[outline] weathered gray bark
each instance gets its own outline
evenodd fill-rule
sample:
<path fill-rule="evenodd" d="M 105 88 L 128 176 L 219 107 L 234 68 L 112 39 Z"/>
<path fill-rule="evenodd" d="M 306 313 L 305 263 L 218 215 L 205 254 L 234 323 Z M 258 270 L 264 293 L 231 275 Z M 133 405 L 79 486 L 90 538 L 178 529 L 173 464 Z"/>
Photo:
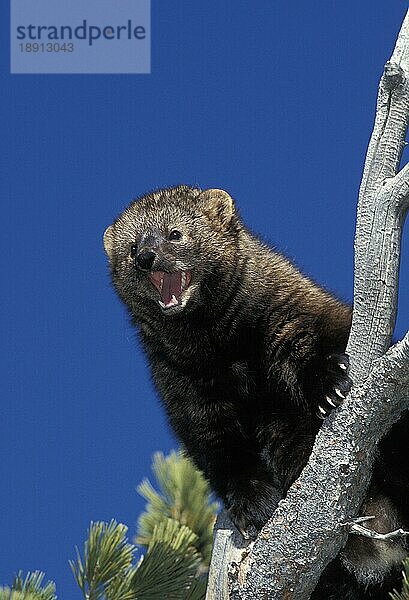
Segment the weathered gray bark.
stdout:
<path fill-rule="evenodd" d="M 319 433 L 309 462 L 254 543 L 245 542 L 225 512 L 218 520 L 208 587 L 207 600 L 271 599 L 300 600 L 309 598 L 323 570 L 346 542 L 347 530 L 340 525 L 355 518 L 368 486 L 377 445 L 381 438 L 409 405 L 409 335 L 389 350 L 396 314 L 401 232 L 409 204 L 409 167 L 398 170 L 409 119 L 409 15 L 408 11 L 391 59 L 386 65 L 380 82 L 375 123 L 367 154 L 359 197 L 355 250 L 355 272 L 353 324 L 347 350 L 351 357 L 354 388 L 345 404 L 326 419 Z"/>

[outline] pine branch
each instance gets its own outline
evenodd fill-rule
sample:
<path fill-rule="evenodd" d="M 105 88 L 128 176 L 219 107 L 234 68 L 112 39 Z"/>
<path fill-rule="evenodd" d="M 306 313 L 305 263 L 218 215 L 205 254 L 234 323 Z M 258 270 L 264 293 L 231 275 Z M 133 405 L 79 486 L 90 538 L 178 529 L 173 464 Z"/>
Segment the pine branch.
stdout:
<path fill-rule="evenodd" d="M 150 542 L 155 527 L 160 523 L 170 518 L 188 527 L 196 536 L 195 547 L 202 557 L 203 565 L 207 567 L 210 559 L 213 529 L 218 504 L 211 501 L 211 493 L 209 485 L 202 475 L 194 466 L 191 461 L 180 452 L 172 452 L 166 457 L 159 452 L 154 455 L 152 468 L 159 491 L 157 491 L 148 479 L 144 479 L 138 487 L 138 491 L 147 501 L 145 512 L 141 514 L 138 523 L 138 532 L 134 542 L 147 546 Z"/>
<path fill-rule="evenodd" d="M 156 526 L 153 532 L 146 556 L 142 559 L 134 574 L 132 581 L 132 587 L 138 599 L 149 600 L 158 600 L 165 598 L 172 600 L 184 600 L 188 598 L 203 598 L 205 594 L 198 596 L 194 590 L 198 585 L 195 581 L 195 577 L 201 558 L 194 547 L 197 537 L 190 529 L 170 518 Z"/>
<path fill-rule="evenodd" d="M 201 558 L 195 549 L 197 537 L 190 529 L 171 519 L 168 519 L 155 527 L 145 555 L 135 564 L 135 547 L 128 543 L 126 536 L 127 527 L 112 520 L 109 524 L 101 522 L 91 524 L 87 541 L 85 542 L 83 559 L 77 548 L 77 561 L 69 561 L 73 572 L 85 600 L 161 600 L 166 597 L 172 600 L 197 600 L 204 597 L 204 588 L 197 583 L 195 577 Z"/>
<path fill-rule="evenodd" d="M 126 536 L 127 527 L 112 520 L 109 524 L 102 522 L 91 523 L 88 538 L 84 545 L 84 558 L 81 557 L 77 547 L 77 561 L 70 561 L 71 568 L 85 600 L 124 600 L 121 596 L 117 595 L 119 584 L 129 579 L 134 553 L 134 546 L 128 543 Z"/>
<path fill-rule="evenodd" d="M 15 576 L 11 587 L 4 587 L 0 588 L 0 600 L 57 600 L 55 584 L 50 581 L 43 586 L 44 573 L 37 571 L 27 574 L 24 579 L 21 571 Z"/>
<path fill-rule="evenodd" d="M 159 491 L 155 490 L 149 480 L 144 480 L 139 487 L 140 492 L 148 501 L 146 512 L 139 518 L 139 529 L 136 541 L 146 547 L 146 554 L 135 564 L 136 548 L 126 540 L 127 527 L 113 521 L 109 524 L 103 523 L 92 523 L 84 546 L 83 559 L 77 548 L 77 559 L 69 563 L 85 600 L 161 600 L 166 597 L 172 600 L 202 600 L 205 594 L 206 581 L 197 574 L 203 572 L 203 566 L 210 553 L 212 532 L 217 504 L 210 501 L 210 490 L 208 484 L 188 459 L 180 453 L 173 452 L 167 458 L 161 453 L 154 454 L 153 469 Z"/>

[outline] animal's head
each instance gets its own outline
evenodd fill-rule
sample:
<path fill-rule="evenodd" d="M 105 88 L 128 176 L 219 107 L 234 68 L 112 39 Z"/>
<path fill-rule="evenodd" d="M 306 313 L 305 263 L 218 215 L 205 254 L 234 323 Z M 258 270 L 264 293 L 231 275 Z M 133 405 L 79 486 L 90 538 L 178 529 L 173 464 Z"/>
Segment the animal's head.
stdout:
<path fill-rule="evenodd" d="M 172 315 L 212 301 L 212 297 L 218 288 L 223 289 L 230 283 L 219 279 L 230 270 L 225 265 L 235 261 L 239 223 L 232 199 L 227 192 L 217 189 L 202 190 L 187 186 L 178 186 L 148 194 L 133 202 L 104 233 L 104 246 L 109 259 L 114 284 L 120 296 L 136 315 L 142 309 L 154 313 L 159 310 L 166 315 Z"/>

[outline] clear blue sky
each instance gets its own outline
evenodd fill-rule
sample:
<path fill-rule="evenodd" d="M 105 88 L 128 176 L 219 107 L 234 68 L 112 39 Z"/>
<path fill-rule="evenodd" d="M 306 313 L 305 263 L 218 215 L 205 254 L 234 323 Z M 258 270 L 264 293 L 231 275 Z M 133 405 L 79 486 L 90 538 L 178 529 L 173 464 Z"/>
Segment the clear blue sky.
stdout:
<path fill-rule="evenodd" d="M 399 0 L 353 0 L 292 3 L 285 0 L 178 2 L 152 1 L 152 75 L 9 75 L 8 18 L 4 1 L 1 22 L 2 217 L 0 258 L 2 262 L 0 470 L 0 583 L 8 583 L 16 570 L 40 569 L 56 581 L 60 599 L 79 599 L 68 565 L 76 544 L 82 545 L 90 520 L 119 520 L 129 525 L 131 535 L 143 503 L 133 488 L 149 471 L 152 452 L 176 447 L 150 382 L 148 369 L 124 310 L 111 289 L 102 244 L 102 231 L 132 198 L 150 189 L 183 182 L 226 189 L 235 197 L 246 222 L 300 264 L 306 272 L 343 297 L 351 300 L 353 236 L 357 193 L 366 146 L 372 127 L 377 87 L 384 62 L 389 58 L 407 3 Z M 404 247 L 398 337 L 406 331 L 409 304 L 408 243 Z"/>

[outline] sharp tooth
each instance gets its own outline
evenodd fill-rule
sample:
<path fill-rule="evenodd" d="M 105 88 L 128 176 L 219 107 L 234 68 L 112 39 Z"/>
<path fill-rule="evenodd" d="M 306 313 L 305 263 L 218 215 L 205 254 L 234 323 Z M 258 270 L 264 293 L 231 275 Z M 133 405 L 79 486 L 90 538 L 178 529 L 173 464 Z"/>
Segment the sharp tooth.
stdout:
<path fill-rule="evenodd" d="M 185 287 L 186 281 L 186 274 L 183 270 L 182 272 L 181 277 L 181 283 L 182 291 Z"/>
<path fill-rule="evenodd" d="M 162 291 L 163 287 L 163 279 L 165 278 L 161 277 L 160 282 L 160 291 Z"/>
<path fill-rule="evenodd" d="M 166 306 L 163 302 L 159 300 L 159 302 L 158 300 L 160 306 L 165 309 L 166 307 Z"/>
<path fill-rule="evenodd" d="M 173 294 L 171 299 L 174 304 L 178 304 L 178 301 L 176 297 L 175 298 L 175 294 L 174 296 Z"/>

